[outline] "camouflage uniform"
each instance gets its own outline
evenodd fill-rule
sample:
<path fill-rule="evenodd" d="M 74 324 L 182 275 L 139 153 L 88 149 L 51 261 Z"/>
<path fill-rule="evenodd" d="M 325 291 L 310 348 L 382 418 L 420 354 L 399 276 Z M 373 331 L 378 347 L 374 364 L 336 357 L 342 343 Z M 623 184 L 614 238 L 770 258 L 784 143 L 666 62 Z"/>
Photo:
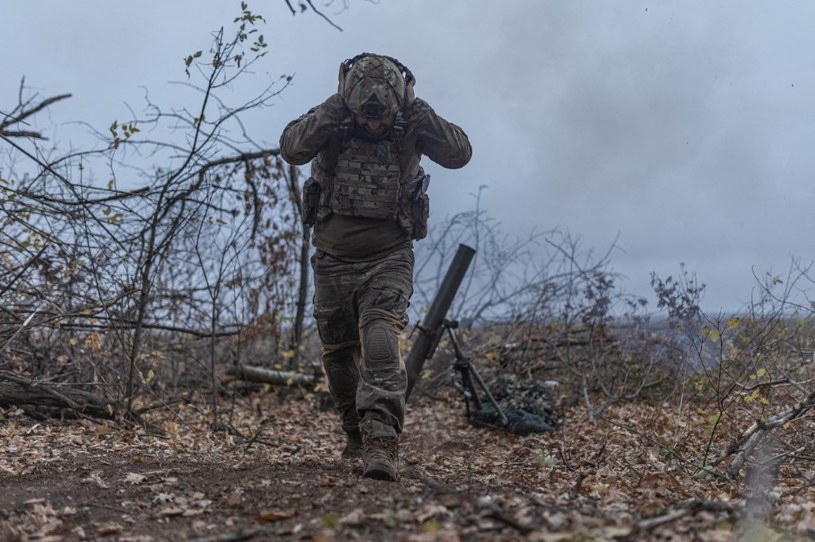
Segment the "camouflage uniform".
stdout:
<path fill-rule="evenodd" d="M 471 146 L 463 130 L 438 116 L 427 102 L 417 98 L 404 108 L 397 91 L 381 85 L 383 79 L 363 79 L 352 79 L 344 96 L 336 94 L 287 125 L 279 141 L 283 159 L 298 166 L 311 161 L 311 177 L 304 187 L 304 199 L 317 198 L 308 204 L 314 223 L 313 243 L 317 249 L 311 261 L 315 280 L 314 313 L 322 343 L 322 359 L 331 392 L 342 419 L 343 429 L 351 435 L 362 425 L 363 435 L 396 439 L 403 428 L 407 378 L 397 340 L 406 323 L 406 312 L 412 291 L 413 257 L 412 239 L 423 237 L 413 206 L 418 197 L 424 173 L 419 164 L 422 154 L 446 168 L 460 168 L 470 160 Z M 368 98 L 367 92 L 375 102 L 383 103 L 396 118 L 387 134 L 375 138 L 358 126 L 349 105 Z M 375 66 L 392 69 L 392 64 L 383 61 Z"/>

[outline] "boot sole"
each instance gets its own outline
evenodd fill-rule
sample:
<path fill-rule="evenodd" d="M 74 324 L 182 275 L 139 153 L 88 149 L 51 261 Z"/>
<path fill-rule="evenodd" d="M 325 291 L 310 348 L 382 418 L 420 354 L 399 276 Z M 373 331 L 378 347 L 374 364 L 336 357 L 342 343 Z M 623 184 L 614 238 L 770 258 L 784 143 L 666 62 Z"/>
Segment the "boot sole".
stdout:
<path fill-rule="evenodd" d="M 392 481 L 394 482 L 399 480 L 399 475 L 395 468 L 391 464 L 379 461 L 376 461 L 367 466 L 363 473 L 363 476 L 368 478 L 385 481 Z"/>

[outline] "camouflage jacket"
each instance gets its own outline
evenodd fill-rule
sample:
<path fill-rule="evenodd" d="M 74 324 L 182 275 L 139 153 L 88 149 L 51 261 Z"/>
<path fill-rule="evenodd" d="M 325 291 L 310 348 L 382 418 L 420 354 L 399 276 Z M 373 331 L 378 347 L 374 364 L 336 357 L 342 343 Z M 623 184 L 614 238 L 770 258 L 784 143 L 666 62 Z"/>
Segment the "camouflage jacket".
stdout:
<path fill-rule="evenodd" d="M 281 156 L 288 162 L 295 165 L 301 165 L 311 161 L 311 176 L 324 186 L 332 183 L 337 157 L 354 119 L 339 95 L 335 94 L 286 126 L 280 139 Z M 462 129 L 437 115 L 428 103 L 418 97 L 402 115 L 403 130 L 399 140 L 399 165 L 402 183 L 408 184 L 421 175 L 420 160 L 423 155 L 445 168 L 453 169 L 463 167 L 470 160 L 472 151 L 470 143 Z M 391 224 L 372 224 L 366 219 L 335 218 L 329 228 L 322 220 L 326 214 L 322 214 L 314 230 L 314 245 L 338 256 L 352 257 L 364 249 L 370 254 L 387 251 L 410 238 Z"/>
<path fill-rule="evenodd" d="M 404 178 L 411 178 L 416 174 L 421 156 L 426 156 L 443 167 L 452 169 L 461 168 L 470 160 L 472 151 L 470 143 L 462 129 L 437 115 L 427 102 L 417 97 L 402 117 L 406 123 L 404 135 L 401 139 L 402 157 L 401 169 Z M 314 159 L 312 175 L 319 180 L 319 176 L 334 173 L 326 170 L 328 158 L 325 154 L 341 144 L 343 133 L 342 128 L 353 122 L 350 111 L 344 105 L 340 96 L 335 93 L 323 103 L 311 109 L 304 115 L 288 124 L 281 135 L 280 144 L 282 157 L 291 164 L 302 165 Z"/>

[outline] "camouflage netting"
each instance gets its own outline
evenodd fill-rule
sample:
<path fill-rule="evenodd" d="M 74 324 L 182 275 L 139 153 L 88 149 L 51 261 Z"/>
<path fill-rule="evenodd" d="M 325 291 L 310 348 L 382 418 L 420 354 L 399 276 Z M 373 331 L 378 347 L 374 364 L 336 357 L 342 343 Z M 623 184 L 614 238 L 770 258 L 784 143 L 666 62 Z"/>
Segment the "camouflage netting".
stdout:
<path fill-rule="evenodd" d="M 470 411 L 470 420 L 474 425 L 502 429 L 514 434 L 525 435 L 533 433 L 554 432 L 560 424 L 555 411 L 556 401 L 550 392 L 538 382 L 532 379 L 518 380 L 509 376 L 499 376 L 490 390 L 508 420 L 507 425 L 503 424 L 500 416 L 488 398 L 482 397 L 482 409 Z"/>

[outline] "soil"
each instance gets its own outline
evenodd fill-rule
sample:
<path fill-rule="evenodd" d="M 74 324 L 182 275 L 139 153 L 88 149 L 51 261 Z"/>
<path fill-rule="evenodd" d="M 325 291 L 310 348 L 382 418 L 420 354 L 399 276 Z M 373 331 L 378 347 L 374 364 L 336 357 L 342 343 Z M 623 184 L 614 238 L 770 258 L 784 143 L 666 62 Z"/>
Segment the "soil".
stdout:
<path fill-rule="evenodd" d="M 0 413 L 0 540 L 236 541 L 241 540 L 396 540 L 400 541 L 511 540 L 739 540 L 747 533 L 771 533 L 770 539 L 807 539 L 815 533 L 812 509 L 800 504 L 797 515 L 782 525 L 777 508 L 745 513 L 746 494 L 736 486 L 707 481 L 684 485 L 673 466 L 637 440 L 636 434 L 623 428 L 635 414 L 622 409 L 611 414 L 611 423 L 588 424 L 579 406 L 564 413 L 564 426 L 556 432 L 522 437 L 469 425 L 456 397 L 410 406 L 401 443 L 401 480 L 395 483 L 362 478 L 359 461 L 340 458 L 345 439 L 333 414 L 322 411 L 315 397 L 283 397 L 260 392 L 240 405 L 223 406 L 218 421 L 230 431 L 213 431 L 211 415 L 190 407 L 178 407 L 173 418 L 155 419 L 166 432 L 159 436 L 140 428 L 121 428 L 88 420 L 65 422 L 32 420 L 17 408 Z M 805 502 L 808 497 L 804 489 L 787 502 Z"/>

